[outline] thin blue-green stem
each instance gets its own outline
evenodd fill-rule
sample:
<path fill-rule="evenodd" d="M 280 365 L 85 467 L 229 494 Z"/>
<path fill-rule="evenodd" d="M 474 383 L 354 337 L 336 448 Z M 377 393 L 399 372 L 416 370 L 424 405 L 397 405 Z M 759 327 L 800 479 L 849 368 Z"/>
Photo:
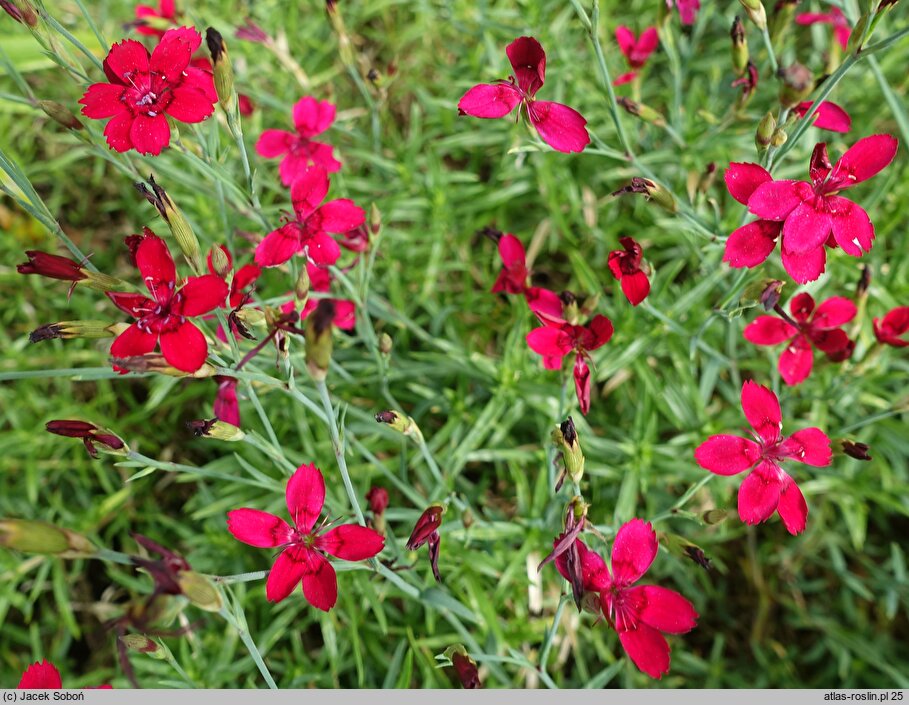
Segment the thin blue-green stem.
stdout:
<path fill-rule="evenodd" d="M 573 598 L 569 592 L 561 596 L 552 624 L 545 637 L 542 645 L 539 662 L 539 669 L 541 673 L 547 673 L 547 664 L 550 652 L 553 645 L 554 639 L 561 621 L 566 604 Z"/>
<path fill-rule="evenodd" d="M 221 609 L 220 614 L 225 620 L 231 626 L 237 631 L 239 637 L 246 647 L 261 674 L 270 688 L 274 690 L 279 689 L 270 673 L 255 643 L 245 628 L 241 626 L 235 616 L 228 611 L 226 605 Z"/>

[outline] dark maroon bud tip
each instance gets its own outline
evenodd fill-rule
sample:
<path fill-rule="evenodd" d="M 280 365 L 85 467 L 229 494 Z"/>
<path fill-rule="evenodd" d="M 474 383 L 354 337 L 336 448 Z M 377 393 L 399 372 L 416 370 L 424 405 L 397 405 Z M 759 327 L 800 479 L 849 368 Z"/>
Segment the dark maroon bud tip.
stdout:
<path fill-rule="evenodd" d="M 28 262 L 17 265 L 17 272 L 21 274 L 35 274 L 49 278 L 74 282 L 83 280 L 87 277 L 81 270 L 81 264 L 69 258 L 40 251 L 31 250 L 26 252 Z"/>
<path fill-rule="evenodd" d="M 477 665 L 465 654 L 454 652 L 451 657 L 451 661 L 462 687 L 466 689 L 476 689 L 481 687 Z"/>
<path fill-rule="evenodd" d="M 844 438 L 841 442 L 842 451 L 848 456 L 861 461 L 869 461 L 873 458 L 869 455 L 870 446 L 864 443 L 854 442 Z"/>
<path fill-rule="evenodd" d="M 384 487 L 374 486 L 366 493 L 366 498 L 369 504 L 371 511 L 376 515 L 381 515 L 385 510 L 389 503 L 389 497 L 388 492 Z"/>
<path fill-rule="evenodd" d="M 703 568 L 708 571 L 712 569 L 711 561 L 707 557 L 702 549 L 696 546 L 687 546 L 685 549 L 685 553 L 690 559 Z"/>
<path fill-rule="evenodd" d="M 570 415 L 565 421 L 560 424 L 560 429 L 564 439 L 570 446 L 576 442 L 578 437 L 576 429 L 572 418 Z"/>
<path fill-rule="evenodd" d="M 51 433 L 62 436 L 76 438 L 84 438 L 98 428 L 94 425 L 87 422 L 76 420 L 53 420 L 46 423 L 46 430 Z"/>
<path fill-rule="evenodd" d="M 386 424 L 390 424 L 394 423 L 397 418 L 397 414 L 393 411 L 383 411 L 376 414 L 375 418 L 377 422 Z"/>
<path fill-rule="evenodd" d="M 214 425 L 218 421 L 217 417 L 209 420 L 204 419 L 194 420 L 187 422 L 186 425 L 193 433 L 196 437 L 204 437 L 209 435 L 209 433 Z"/>
<path fill-rule="evenodd" d="M 32 344 L 46 340 L 61 338 L 61 326 L 55 323 L 42 326 L 32 331 L 29 335 L 29 340 Z"/>
<path fill-rule="evenodd" d="M 476 235 L 486 237 L 497 243 L 503 237 L 504 233 L 500 230 L 492 226 L 485 226 L 476 232 Z"/>
<path fill-rule="evenodd" d="M 211 54 L 213 63 L 217 63 L 220 61 L 225 49 L 223 38 L 221 34 L 212 27 L 207 27 L 205 35 L 206 43 Z"/>

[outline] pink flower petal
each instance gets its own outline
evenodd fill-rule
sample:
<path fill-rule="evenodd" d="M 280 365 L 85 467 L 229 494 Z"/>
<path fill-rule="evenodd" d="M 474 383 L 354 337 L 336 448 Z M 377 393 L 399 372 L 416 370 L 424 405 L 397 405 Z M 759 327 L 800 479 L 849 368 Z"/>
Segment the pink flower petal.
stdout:
<path fill-rule="evenodd" d="M 23 674 L 16 689 L 62 689 L 62 682 L 60 674 L 54 665 L 45 660 L 30 665 Z"/>
<path fill-rule="evenodd" d="M 712 436 L 702 443 L 695 451 L 695 459 L 701 467 L 719 475 L 734 475 L 750 468 L 757 462 L 761 455 L 760 446 L 752 440 L 732 435 L 721 434 Z"/>
<path fill-rule="evenodd" d="M 625 651 L 637 668 L 652 678 L 659 679 L 670 670 L 670 648 L 666 640 L 659 631 L 643 623 L 639 623 L 635 629 L 619 632 L 619 639 Z"/>
<path fill-rule="evenodd" d="M 783 244 L 788 251 L 796 255 L 814 250 L 823 245 L 831 231 L 831 217 L 825 210 L 815 209 L 813 202 L 802 202 L 793 209 L 786 219 L 783 226 Z"/>
<path fill-rule="evenodd" d="M 623 276 L 621 280 L 621 287 L 624 294 L 630 303 L 635 307 L 639 304 L 646 298 L 650 291 L 650 283 L 646 274 L 639 269 L 637 272 Z"/>
<path fill-rule="evenodd" d="M 168 247 L 163 239 L 153 234 L 147 234 L 141 238 L 135 253 L 135 259 L 136 265 L 149 291 L 157 301 L 164 303 L 169 300 L 176 281 L 176 268 Z"/>
<path fill-rule="evenodd" d="M 748 199 L 748 210 L 763 219 L 782 221 L 804 200 L 806 188 L 810 192 L 810 186 L 805 182 L 785 180 L 766 182 L 758 186 Z"/>
<path fill-rule="evenodd" d="M 176 330 L 162 333 L 159 340 L 162 355 L 169 364 L 179 370 L 190 373 L 195 372 L 200 369 L 205 362 L 208 352 L 207 343 L 203 334 L 192 322 L 185 320 Z"/>
<path fill-rule="evenodd" d="M 228 512 L 227 517 L 227 527 L 230 533 L 238 540 L 249 545 L 261 548 L 272 548 L 284 545 L 292 539 L 292 528 L 282 519 L 268 512 L 247 508 L 242 508 Z"/>
<path fill-rule="evenodd" d="M 648 569 L 652 563 L 658 551 L 658 543 L 655 531 L 650 523 L 636 518 L 622 525 L 616 535 L 613 546 L 611 558 L 613 577 L 615 583 L 623 585 L 630 585 L 639 579 Z"/>
<path fill-rule="evenodd" d="M 814 250 L 799 254 L 790 253 L 784 246 L 781 250 L 781 257 L 784 268 L 794 281 L 800 284 L 804 284 L 817 280 L 825 270 L 826 258 L 826 251 L 823 245 Z"/>
<path fill-rule="evenodd" d="M 255 262 L 262 267 L 273 267 L 284 263 L 300 251 L 301 247 L 299 226 L 294 223 L 288 223 L 267 235 L 258 245 L 255 252 Z"/>
<path fill-rule="evenodd" d="M 512 111 L 521 101 L 520 93 L 516 88 L 508 84 L 479 84 L 468 90 L 462 97 L 458 103 L 458 109 L 464 114 L 480 118 L 493 119 L 503 117 Z"/>
<path fill-rule="evenodd" d="M 149 54 L 145 47 L 138 41 L 130 39 L 126 39 L 113 45 L 104 62 L 105 73 L 112 82 L 127 86 L 131 85 L 129 78 L 136 73 L 147 73 L 149 69 Z"/>
<path fill-rule="evenodd" d="M 532 330 L 527 334 L 526 339 L 528 346 L 535 352 L 544 356 L 561 357 L 569 353 L 573 349 L 571 341 L 566 332 L 559 328 L 546 326 Z"/>
<path fill-rule="evenodd" d="M 640 620 L 649 626 L 662 632 L 674 634 L 687 633 L 695 627 L 698 615 L 692 604 L 680 594 L 672 590 L 654 585 L 647 585 L 631 588 L 628 592 L 629 596 L 640 605 L 637 616 Z"/>
<path fill-rule="evenodd" d="M 818 128 L 841 133 L 845 133 L 849 131 L 851 127 L 851 119 L 847 112 L 840 106 L 830 101 L 823 101 L 818 107 L 814 114 L 814 121 L 813 125 Z M 814 101 L 806 101 L 797 105 L 794 110 L 800 117 L 804 118 Z"/>
<path fill-rule="evenodd" d="M 322 133 L 329 128 L 335 119 L 336 111 L 335 105 L 328 101 L 320 101 L 308 96 L 303 98 L 294 105 L 293 112 L 293 119 L 296 130 L 303 137 L 310 138 Z"/>
<path fill-rule="evenodd" d="M 529 287 L 525 292 L 525 298 L 530 309 L 544 325 L 559 327 L 565 324 L 562 302 L 558 294 L 550 290 L 539 287 Z"/>
<path fill-rule="evenodd" d="M 130 133 L 134 119 L 132 113 L 125 111 L 114 116 L 106 125 L 103 133 L 109 146 L 114 150 L 121 153 L 128 151 L 133 147 L 130 137 Z"/>
<path fill-rule="evenodd" d="M 556 150 L 564 153 L 581 152 L 590 143 L 590 138 L 586 128 L 586 120 L 576 111 L 569 107 L 558 103 L 545 101 L 534 101 L 530 107 L 529 112 L 530 121 L 536 129 L 543 141 Z"/>
<path fill-rule="evenodd" d="M 90 86 L 78 103 L 83 104 L 82 114 L 93 119 L 102 119 L 112 117 L 126 111 L 126 107 L 122 100 L 125 89 L 122 85 L 107 83 L 98 83 Z"/>
<path fill-rule="evenodd" d="M 219 276 L 210 274 L 201 276 L 188 278 L 186 284 L 179 290 L 183 296 L 182 315 L 191 317 L 204 314 L 222 305 L 227 297 L 228 293 L 228 286 Z"/>
<path fill-rule="evenodd" d="M 365 223 L 365 211 L 349 199 L 336 199 L 323 204 L 317 211 L 320 217 L 323 230 L 329 233 L 343 233 L 354 229 Z"/>
<path fill-rule="evenodd" d="M 333 556 L 349 561 L 357 561 L 369 559 L 378 554 L 384 547 L 385 540 L 383 536 L 370 528 L 354 524 L 344 524 L 331 530 L 316 539 L 315 547 Z"/>
<path fill-rule="evenodd" d="M 516 39 L 506 47 L 506 53 L 511 64 L 520 89 L 532 97 L 543 84 L 545 79 L 546 55 L 540 43 L 533 37 L 523 36 Z"/>
<path fill-rule="evenodd" d="M 335 572 L 327 559 L 314 551 L 309 551 L 307 557 L 307 564 L 302 579 L 302 583 L 304 595 L 311 605 L 323 611 L 329 611 L 337 602 L 337 581 Z"/>
<path fill-rule="evenodd" d="M 579 561 L 585 590 L 599 592 L 608 588 L 610 584 L 610 575 L 607 565 L 601 556 L 587 547 L 582 541 L 576 539 L 575 544 L 577 548 Z M 556 557 L 555 562 L 558 571 L 566 580 L 570 580 L 567 567 L 567 551 Z"/>
<path fill-rule="evenodd" d="M 265 158 L 275 158 L 286 154 L 291 148 L 297 136 L 287 131 L 274 129 L 268 129 L 263 131 L 255 146 L 256 152 L 261 156 Z"/>
<path fill-rule="evenodd" d="M 841 188 L 847 188 L 871 178 L 891 163 L 895 157 L 898 147 L 898 140 L 893 136 L 886 134 L 877 134 L 859 140 L 843 154 L 834 167 L 830 178 L 838 181 L 842 180 L 846 184 Z"/>
<path fill-rule="evenodd" d="M 779 439 L 782 425 L 781 412 L 779 402 L 775 394 L 768 388 L 749 380 L 744 383 L 741 396 L 741 401 L 744 413 L 751 426 L 766 443 L 774 443 Z"/>
<path fill-rule="evenodd" d="M 185 123 L 198 123 L 211 116 L 214 111 L 214 104 L 204 93 L 192 87 L 180 86 L 172 91 L 173 98 L 166 108 L 165 113 L 175 119 Z"/>
<path fill-rule="evenodd" d="M 777 345 L 790 339 L 799 331 L 795 328 L 776 316 L 761 315 L 746 327 L 743 334 L 745 339 L 754 344 L 771 346 Z"/>
<path fill-rule="evenodd" d="M 871 250 L 875 236 L 874 228 L 866 211 L 850 200 L 840 197 L 828 197 L 827 200 L 831 207 L 831 215 L 830 220 L 835 241 L 846 254 L 856 257 L 861 257 L 864 253 Z"/>
<path fill-rule="evenodd" d="M 326 172 L 322 167 L 313 166 L 303 173 L 291 186 L 291 197 L 293 208 L 298 218 L 302 221 L 312 214 L 327 195 L 330 185 L 330 181 Z"/>
<path fill-rule="evenodd" d="M 630 61 L 631 54 L 635 47 L 636 42 L 636 38 L 633 32 L 627 27 L 621 25 L 616 28 L 615 33 L 616 40 L 623 55 Z"/>
<path fill-rule="evenodd" d="M 266 597 L 269 602 L 277 603 L 288 597 L 303 578 L 307 567 L 306 556 L 314 552 L 304 548 L 291 547 L 280 553 L 268 575 L 266 586 Z"/>
<path fill-rule="evenodd" d="M 740 163 L 732 162 L 725 172 L 724 177 L 727 189 L 734 199 L 747 206 L 750 198 L 760 185 L 773 181 L 771 174 L 760 165 L 752 163 Z"/>
<path fill-rule="evenodd" d="M 307 253 L 314 263 L 321 266 L 327 266 L 332 265 L 337 261 L 341 254 L 339 245 L 331 236 L 326 233 L 322 232 L 313 235 L 307 244 Z"/>
<path fill-rule="evenodd" d="M 753 268 L 764 262 L 773 250 L 781 232 L 781 224 L 777 222 L 768 220 L 757 220 L 739 228 L 731 233 L 726 243 L 723 261 L 728 263 L 732 268 Z"/>
<path fill-rule="evenodd" d="M 825 330 L 839 327 L 853 320 L 857 313 L 856 305 L 849 299 L 842 297 L 831 297 L 824 301 L 817 309 L 812 319 L 812 328 Z"/>
<path fill-rule="evenodd" d="M 807 521 L 808 509 L 804 496 L 792 478 L 787 475 L 784 479 L 783 489 L 781 493 L 777 510 L 788 532 L 793 535 L 797 535 L 805 529 Z"/>
<path fill-rule="evenodd" d="M 149 69 L 163 77 L 167 82 L 172 84 L 178 82 L 182 74 L 189 65 L 192 55 L 201 44 L 201 36 L 194 28 L 183 27 L 167 31 L 153 51 L 149 63 Z"/>
<path fill-rule="evenodd" d="M 166 117 L 161 113 L 153 117 L 147 115 L 139 114 L 133 119 L 129 134 L 129 138 L 133 146 L 139 153 L 157 156 L 163 149 L 169 145 L 171 133 Z"/>
<path fill-rule="evenodd" d="M 656 27 L 647 27 L 641 34 L 637 41 L 632 59 L 635 63 L 643 64 L 656 49 L 659 42 L 659 35 Z"/>
<path fill-rule="evenodd" d="M 825 467 L 831 464 L 832 457 L 831 444 L 829 437 L 818 428 L 810 427 L 799 431 L 786 438 L 780 447 L 779 452 L 784 457 L 816 467 Z"/>
<path fill-rule="evenodd" d="M 107 295 L 110 299 L 119 309 L 132 316 L 138 318 L 147 312 L 153 310 L 157 304 L 155 302 L 143 295 L 117 292 L 108 292 Z"/>
<path fill-rule="evenodd" d="M 638 71 L 631 71 L 618 75 L 613 81 L 613 86 L 620 86 L 629 83 L 635 79 L 638 75 Z"/>
<path fill-rule="evenodd" d="M 333 173 L 339 171 L 343 165 L 333 155 L 333 147 L 329 144 L 313 141 L 310 144 L 310 158 L 314 164 L 322 167 L 329 173 Z"/>
<path fill-rule="evenodd" d="M 782 481 L 779 476 L 781 471 L 771 463 L 765 462 L 760 465 L 746 477 L 739 489 L 738 496 L 738 510 L 740 518 L 744 523 L 752 525 L 766 521 L 777 509 L 782 488 Z"/>
<path fill-rule="evenodd" d="M 804 336 L 797 336 L 780 355 L 778 366 L 779 372 L 785 383 L 791 386 L 797 385 L 804 381 L 810 375 L 813 365 L 813 352 L 810 344 Z"/>
<path fill-rule="evenodd" d="M 588 351 L 592 351 L 597 349 L 608 342 L 612 337 L 614 330 L 613 325 L 609 318 L 598 313 L 589 323 L 585 330 L 590 334 L 583 337 L 584 348 Z"/>
<path fill-rule="evenodd" d="M 321 514 L 325 499 L 325 486 L 323 474 L 314 464 L 300 466 L 289 479 L 286 490 L 286 500 L 289 513 L 297 529 L 304 533 L 310 532 Z"/>
<path fill-rule="evenodd" d="M 130 326 L 114 340 L 110 350 L 111 357 L 116 358 L 124 358 L 142 355 L 152 352 L 154 349 L 158 340 L 158 335 L 154 333 L 149 333 L 142 330 L 135 323 Z"/>

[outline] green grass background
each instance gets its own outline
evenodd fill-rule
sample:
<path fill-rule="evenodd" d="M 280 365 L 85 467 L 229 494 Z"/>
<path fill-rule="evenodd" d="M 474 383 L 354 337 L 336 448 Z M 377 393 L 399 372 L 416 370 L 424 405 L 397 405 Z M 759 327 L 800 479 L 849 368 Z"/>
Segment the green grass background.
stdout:
<path fill-rule="evenodd" d="M 524 125 L 457 117 L 456 101 L 471 84 L 508 76 L 504 46 L 521 33 L 535 35 L 548 52 L 547 81 L 539 96 L 572 104 L 606 146 L 619 149 L 591 45 L 569 2 L 402 1 L 339 2 L 356 62 L 346 67 L 322 3 L 199 1 L 188 12 L 196 26 L 214 25 L 228 38 L 239 90 L 257 105 L 243 125 L 249 150 L 262 129 L 290 127 L 290 106 L 305 93 L 338 103 L 338 120 L 328 134 L 345 166 L 333 179 L 333 193 L 379 209 L 384 223 L 369 281 L 372 322 L 395 341 L 385 378 L 364 334 L 338 335 L 330 388 L 344 415 L 347 461 L 360 498 L 373 483 L 390 488 L 389 549 L 417 597 L 366 570 L 339 572 L 340 598 L 329 615 L 310 608 L 299 592 L 277 606 L 266 603 L 263 581 L 235 584 L 230 591 L 271 672 L 281 687 L 445 687 L 453 681 L 433 658 L 451 644 L 466 643 L 487 686 L 646 687 L 908 687 L 906 537 L 909 526 L 906 352 L 876 349 L 870 319 L 909 301 L 906 40 L 854 68 L 830 96 L 853 115 L 853 131 L 844 137 L 811 129 L 773 173 L 804 179 L 813 142 L 827 139 L 833 156 L 860 137 L 886 130 L 904 142 L 893 166 L 851 192 L 876 223 L 872 286 L 856 327 L 857 355 L 842 366 L 821 361 L 806 384 L 788 389 L 775 371 L 777 349 L 756 349 L 740 336 L 756 311 L 735 312 L 737 273 L 722 265 L 723 239 L 744 216 L 719 180 L 691 203 L 714 237 L 638 198 L 608 195 L 640 172 L 592 147 L 577 157 L 551 152 Z M 253 446 L 195 439 L 183 424 L 211 415 L 212 381 L 107 375 L 105 341 L 28 343 L 29 330 L 56 320 L 119 318 L 101 294 L 79 288 L 68 301 L 65 284 L 15 274 L 26 248 L 64 252 L 42 227 L 4 196 L 0 202 L 0 516 L 44 519 L 84 533 L 106 548 L 135 553 L 129 532 L 140 532 L 183 553 L 197 571 L 223 575 L 268 569 L 271 554 L 238 543 L 225 531 L 225 512 L 240 505 L 283 512 L 283 492 L 257 485 L 255 472 L 283 484 L 287 463 L 314 462 L 326 472 L 330 512 L 351 517 L 327 430 L 315 414 L 272 385 L 255 386 L 286 461 Z M 672 672 L 656 683 L 631 666 L 611 629 L 567 606 L 549 635 L 565 585 L 549 567 L 537 578 L 535 566 L 548 551 L 569 494 L 552 495 L 548 434 L 559 417 L 560 376 L 545 370 L 523 341 L 534 322 L 523 303 L 488 293 L 499 266 L 494 245 L 475 231 L 491 224 L 533 245 L 534 283 L 600 297 L 597 309 L 614 320 L 616 336 L 595 355 L 593 410 L 585 420 L 571 405 L 588 463 L 583 488 L 592 521 L 608 536 L 629 517 L 658 518 L 656 529 L 700 545 L 714 564 L 709 572 L 663 545 L 648 577 L 691 598 L 701 616 L 696 631 L 671 639 Z M 121 239 L 148 224 L 163 236 L 168 230 L 103 148 L 86 146 L 18 97 L 25 80 L 37 97 L 56 100 L 75 110 L 83 89 L 44 55 L 25 28 L 0 15 L 0 145 L 23 169 L 64 229 L 101 269 L 134 280 Z M 753 131 L 777 92 L 757 30 L 746 25 L 752 53 L 763 72 L 757 94 L 741 118 L 726 120 L 738 91 L 731 87 L 728 31 L 738 3 L 707 2 L 692 32 L 668 22 L 679 59 L 658 50 L 645 71 L 642 100 L 665 113 L 687 145 L 681 149 L 658 128 L 621 116 L 640 160 L 687 201 L 687 184 L 709 164 L 756 160 Z M 13 686 L 27 663 L 45 657 L 57 663 L 67 685 L 128 684 L 116 664 L 115 635 L 102 625 L 151 589 L 149 576 L 106 562 L 37 557 L 4 551 L 0 555 L 0 683 Z M 708 474 L 694 463 L 693 450 L 710 433 L 735 432 L 745 424 L 738 401 L 741 381 L 752 377 L 781 396 L 786 432 L 813 425 L 872 445 L 870 464 L 838 456 L 829 468 L 791 467 L 811 506 L 807 531 L 791 538 L 777 519 L 749 529 L 734 516 L 737 478 L 714 478 L 687 498 L 682 516 L 668 511 Z M 131 158 L 142 174 L 153 172 L 190 219 L 204 246 L 229 240 L 243 263 L 252 254 L 240 231 L 264 235 L 262 223 L 234 207 L 246 187 L 237 151 L 226 130 L 208 122 L 180 130 L 187 144 L 205 140 L 218 178 L 172 149 L 158 159 Z M 371 420 L 392 398 L 414 417 L 474 523 L 453 503 L 444 517 L 441 563 L 445 584 L 435 588 L 425 555 L 404 552 L 403 542 L 434 485 L 417 448 Z M 235 630 L 219 617 L 185 606 L 193 635 L 164 639 L 194 685 L 211 687 L 264 687 L 264 682 Z M 127 482 L 137 469 L 88 459 L 77 441 L 46 435 L 42 425 L 52 418 L 81 418 L 109 427 L 145 456 L 220 472 L 220 478 L 159 470 Z M 632 309 L 604 265 L 623 234 L 643 242 L 655 286 L 645 305 Z M 638 31 L 656 16 L 658 1 L 603 2 L 600 34 L 613 76 L 625 69 L 611 33 L 622 22 Z M 231 38 L 245 15 L 280 37 L 310 81 L 306 88 L 267 49 Z M 823 73 L 830 28 L 792 28 L 782 55 Z M 289 204 L 274 162 L 251 156 L 265 217 L 273 225 Z M 853 294 L 860 263 L 834 251 L 825 278 L 807 288 L 820 298 Z M 108 42 L 126 35 L 132 2 L 85 3 Z M 104 55 L 76 2 L 47 2 L 50 13 L 92 51 Z M 131 660 L 144 686 L 187 686 L 168 664 L 135 654 Z M 261 279 L 260 297 L 279 296 L 291 288 L 291 276 L 273 269 Z M 290 346 L 300 395 L 316 401 L 297 339 Z M 268 433 L 249 399 L 243 399 L 243 425 L 267 446 Z M 907 27 L 906 7 L 896 7 L 881 24 L 872 42 Z M 708 528 L 696 516 L 713 507 L 731 509 L 729 520 Z M 776 253 L 746 280 L 784 276 Z M 281 377 L 268 351 L 255 362 L 260 374 Z M 93 81 L 101 73 L 68 44 Z M 364 282 L 365 260 L 349 276 Z"/>

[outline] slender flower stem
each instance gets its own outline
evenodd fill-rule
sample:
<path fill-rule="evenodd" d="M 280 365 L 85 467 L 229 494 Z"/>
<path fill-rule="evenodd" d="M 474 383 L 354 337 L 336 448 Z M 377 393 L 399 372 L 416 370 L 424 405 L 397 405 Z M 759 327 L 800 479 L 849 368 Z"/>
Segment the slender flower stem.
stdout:
<path fill-rule="evenodd" d="M 257 571 L 246 573 L 224 576 L 207 575 L 213 582 L 223 584 L 230 584 L 257 581 L 263 579 L 268 575 L 269 571 Z"/>
<path fill-rule="evenodd" d="M 274 690 L 279 689 L 270 673 L 255 643 L 246 629 L 240 624 L 235 615 L 228 611 L 227 606 L 221 608 L 220 614 L 237 632 L 241 640 L 245 645 L 261 674 L 270 688 Z"/>
<path fill-rule="evenodd" d="M 366 521 L 358 501 L 357 496 L 350 477 L 345 458 L 343 442 L 341 438 L 336 415 L 324 380 L 317 380 L 316 385 L 327 420 L 336 459 L 349 500 L 360 524 L 366 526 Z"/>
<path fill-rule="evenodd" d="M 566 604 L 572 599 L 571 593 L 566 593 L 561 596 L 550 628 L 547 632 L 541 650 L 539 662 L 539 670 L 542 674 L 547 672 L 547 662 L 554 642 L 554 638 L 556 634 L 563 615 Z"/>
<path fill-rule="evenodd" d="M 761 32 L 763 41 L 766 48 L 772 71 L 775 75 L 778 71 L 780 69 L 766 23 Z"/>

